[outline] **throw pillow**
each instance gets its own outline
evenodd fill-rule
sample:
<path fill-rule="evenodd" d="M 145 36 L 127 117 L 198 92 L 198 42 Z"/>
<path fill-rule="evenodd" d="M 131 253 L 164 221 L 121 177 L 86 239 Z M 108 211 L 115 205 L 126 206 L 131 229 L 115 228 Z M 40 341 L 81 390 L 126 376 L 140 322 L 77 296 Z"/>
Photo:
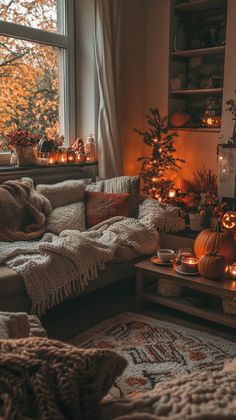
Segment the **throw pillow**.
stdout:
<path fill-rule="evenodd" d="M 40 184 L 36 186 L 36 191 L 45 196 L 50 202 L 53 208 L 61 207 L 70 204 L 84 200 L 85 182 L 82 180 L 68 180 L 62 182 L 50 185 L 51 184 Z"/>
<path fill-rule="evenodd" d="M 112 217 L 119 216 L 123 216 L 128 217 L 129 212 L 130 200 L 130 194 L 110 194 L 98 192 L 88 191 L 86 193 L 86 225 L 88 228 L 100 223 Z"/>
<path fill-rule="evenodd" d="M 51 212 L 47 218 L 47 231 L 51 232 L 55 234 L 59 234 L 65 230 L 74 230 L 85 231 L 85 207 L 84 202 L 76 202 L 78 203 L 73 203 L 66 206 L 56 208 Z"/>
<path fill-rule="evenodd" d="M 130 194 L 130 202 L 129 217 L 136 217 L 137 205 L 139 201 L 140 187 L 140 180 L 139 176 L 120 176 L 122 177 L 117 177 L 105 180 L 101 180 L 95 183 L 90 184 L 86 186 L 86 191 L 94 191 L 107 193 L 122 194 Z"/>
<path fill-rule="evenodd" d="M 110 350 L 83 350 L 62 342 L 45 338 L 29 338 L 16 340 L 0 340 L 0 386 L 2 398 L 1 405 L 1 417 L 6 418 L 74 419 L 81 420 L 88 420 L 100 418 L 100 402 L 112 385 L 117 376 L 121 374 L 126 365 L 125 358 Z"/>

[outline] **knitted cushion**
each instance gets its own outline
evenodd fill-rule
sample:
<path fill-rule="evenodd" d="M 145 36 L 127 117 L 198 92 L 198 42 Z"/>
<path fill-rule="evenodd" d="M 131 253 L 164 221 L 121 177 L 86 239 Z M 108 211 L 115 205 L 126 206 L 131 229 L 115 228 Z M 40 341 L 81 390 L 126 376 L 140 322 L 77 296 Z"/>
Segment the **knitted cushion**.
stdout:
<path fill-rule="evenodd" d="M 117 177 L 105 180 L 101 180 L 95 183 L 87 185 L 86 191 L 96 191 L 108 193 L 121 194 L 130 194 L 130 203 L 129 216 L 134 217 L 136 214 L 137 208 L 137 204 L 139 200 L 140 188 L 140 180 L 139 176 L 120 176 L 122 177 Z"/>
<path fill-rule="evenodd" d="M 50 185 L 51 184 L 40 184 L 36 186 L 36 191 L 37 191 L 44 196 L 49 200 L 53 208 L 61 207 L 69 204 L 81 201 L 84 199 L 85 181 L 83 180 L 68 180 L 62 182 Z"/>
<path fill-rule="evenodd" d="M 73 203 L 66 206 L 56 208 L 51 212 L 47 218 L 47 230 L 55 234 L 60 234 L 64 230 L 74 230 L 85 231 L 85 207 L 84 202 L 76 202 L 78 203 Z"/>
<path fill-rule="evenodd" d="M 125 359 L 114 352 L 109 350 L 83 350 L 65 343 L 45 338 L 28 338 L 16 340 L 0 340 L 0 388 L 1 392 L 0 413 L 0 418 L 17 419 L 23 418 L 52 419 L 77 419 L 90 420 L 99 418 L 99 402 L 108 391 L 116 377 L 121 374 L 126 364 Z"/>
<path fill-rule="evenodd" d="M 88 228 L 93 226 L 99 223 L 112 217 L 119 216 L 123 216 L 128 217 L 130 202 L 130 194 L 111 194 L 98 192 L 86 191 L 86 225 Z"/>

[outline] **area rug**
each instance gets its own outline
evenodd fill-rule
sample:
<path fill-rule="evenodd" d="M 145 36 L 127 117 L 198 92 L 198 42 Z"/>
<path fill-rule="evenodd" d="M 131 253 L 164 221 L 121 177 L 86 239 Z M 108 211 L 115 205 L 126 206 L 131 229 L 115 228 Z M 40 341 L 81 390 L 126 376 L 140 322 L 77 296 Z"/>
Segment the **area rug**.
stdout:
<path fill-rule="evenodd" d="M 117 396 L 125 396 L 133 392 L 153 389 L 157 383 L 173 378 L 180 375 L 203 369 L 217 370 L 222 367 L 226 359 L 231 359 L 236 356 L 236 343 L 230 342 L 216 336 L 186 328 L 169 322 L 159 320 L 138 314 L 126 312 L 121 314 L 101 323 L 76 337 L 72 340 L 72 344 L 84 348 L 106 348 L 113 349 L 124 356 L 129 363 L 122 376 L 118 378 L 115 385 L 117 392 Z"/>

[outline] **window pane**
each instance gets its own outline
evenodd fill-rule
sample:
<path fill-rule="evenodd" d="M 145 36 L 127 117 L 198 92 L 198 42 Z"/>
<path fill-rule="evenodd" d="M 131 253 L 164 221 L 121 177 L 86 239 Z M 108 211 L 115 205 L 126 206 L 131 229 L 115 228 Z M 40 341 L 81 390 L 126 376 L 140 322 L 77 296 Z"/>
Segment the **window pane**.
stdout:
<path fill-rule="evenodd" d="M 57 48 L 0 36 L 0 140 L 0 150 L 6 148 L 6 134 L 14 128 L 27 129 L 30 131 L 41 135 L 46 134 L 53 137 L 58 134 L 65 134 L 60 132 L 59 115 L 59 103 L 62 99 L 59 94 L 59 73 L 61 57 L 62 52 Z"/>
<path fill-rule="evenodd" d="M 6 21 L 36 28 L 48 31 L 52 31 L 54 32 L 58 31 L 57 24 L 57 4 L 60 5 L 62 0 L 6 0 L 0 0 L 0 19 Z"/>

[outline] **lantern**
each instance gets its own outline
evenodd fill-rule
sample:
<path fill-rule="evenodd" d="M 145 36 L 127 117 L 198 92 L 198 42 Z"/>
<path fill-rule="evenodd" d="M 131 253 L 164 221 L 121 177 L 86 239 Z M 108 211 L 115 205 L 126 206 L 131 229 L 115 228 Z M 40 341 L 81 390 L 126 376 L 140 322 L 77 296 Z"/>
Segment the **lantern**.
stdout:
<path fill-rule="evenodd" d="M 67 162 L 68 164 L 72 164 L 75 163 L 76 159 L 76 155 L 74 150 L 70 149 L 68 149 L 67 152 Z"/>

